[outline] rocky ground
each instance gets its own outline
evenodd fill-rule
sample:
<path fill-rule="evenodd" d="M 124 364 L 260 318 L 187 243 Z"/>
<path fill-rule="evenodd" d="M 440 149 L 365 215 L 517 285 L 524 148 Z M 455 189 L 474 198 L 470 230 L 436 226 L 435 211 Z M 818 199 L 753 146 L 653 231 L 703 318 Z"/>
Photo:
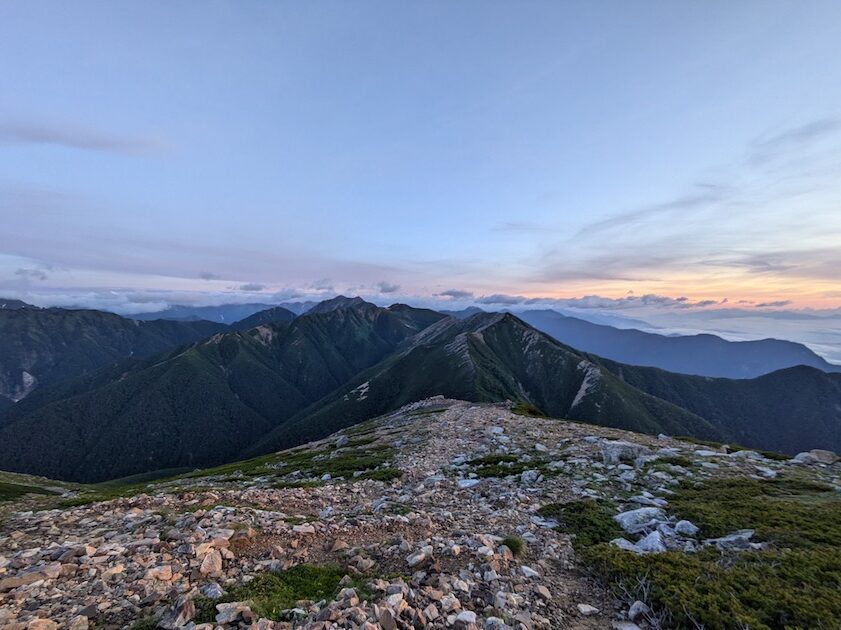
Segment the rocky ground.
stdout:
<path fill-rule="evenodd" d="M 64 498 L 32 496 L 6 505 L 0 536 L 0 628 L 34 630 L 135 627 L 258 628 L 614 628 L 628 630 L 658 625 L 645 603 L 617 597 L 576 562 L 568 531 L 538 514 L 540 507 L 589 497 L 610 499 L 617 507 L 616 521 L 626 533 L 612 543 L 632 554 L 657 553 L 669 549 L 690 553 L 704 546 L 750 551 L 761 546 L 747 529 L 716 540 L 699 539 L 696 526 L 669 513 L 669 495 L 680 480 L 737 475 L 768 479 L 794 467 L 808 468 L 813 475 L 837 486 L 835 456 L 817 451 L 786 462 L 744 450 L 732 453 L 683 441 L 516 414 L 506 405 L 480 405 L 437 398 L 424 401 L 299 449 L 191 475 L 107 491 L 126 496 L 102 500 L 101 489 L 61 487 Z M 265 619 L 256 600 L 267 593 L 256 588 L 265 574 L 300 567 L 327 567 L 341 578 L 319 602 L 304 598 L 282 605 Z M 231 594 L 258 593 L 254 597 L 230 602 Z"/>

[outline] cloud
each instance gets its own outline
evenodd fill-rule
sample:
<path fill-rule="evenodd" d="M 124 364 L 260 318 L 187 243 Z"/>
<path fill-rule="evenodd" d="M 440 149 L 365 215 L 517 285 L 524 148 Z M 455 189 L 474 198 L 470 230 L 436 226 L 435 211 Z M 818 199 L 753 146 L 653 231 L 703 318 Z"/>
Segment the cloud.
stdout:
<path fill-rule="evenodd" d="M 203 271 L 198 274 L 199 278 L 206 281 L 221 279 L 221 276 L 211 272 Z"/>
<path fill-rule="evenodd" d="M 240 291 L 253 292 L 259 292 L 265 290 L 266 288 L 265 284 L 256 283 L 246 283 L 239 286 L 238 288 Z"/>
<path fill-rule="evenodd" d="M 331 278 L 322 278 L 312 282 L 308 286 L 309 288 L 317 291 L 326 292 L 334 292 L 334 287 Z"/>
<path fill-rule="evenodd" d="M 48 277 L 46 273 L 41 269 L 20 268 L 15 271 L 15 275 L 19 276 L 25 279 L 32 279 L 41 281 L 45 281 Z"/>
<path fill-rule="evenodd" d="M 284 288 L 272 294 L 272 300 L 282 301 L 291 300 L 297 298 L 304 297 L 307 295 L 297 289 L 291 288 Z"/>
<path fill-rule="evenodd" d="M 454 299 L 472 299 L 474 295 L 472 292 L 464 290 L 453 289 L 449 289 L 441 292 L 437 294 L 438 296 L 451 298 Z"/>
<path fill-rule="evenodd" d="M 145 155 L 161 152 L 162 144 L 158 141 L 150 139 L 118 137 L 94 130 L 65 125 L 53 125 L 37 122 L 8 121 L 0 123 L 0 145 L 49 145 L 75 149 L 123 155 Z"/>
<path fill-rule="evenodd" d="M 380 293 L 392 293 L 396 292 L 400 289 L 400 285 L 388 282 L 389 281 L 381 281 L 375 285 Z"/>
<path fill-rule="evenodd" d="M 479 304 L 492 305 L 496 304 L 503 305 L 514 305 L 523 303 L 527 301 L 527 298 L 523 296 L 519 296 L 502 294 L 491 294 L 493 295 L 481 296 L 474 301 Z"/>
<path fill-rule="evenodd" d="M 782 132 L 754 140 L 750 145 L 748 162 L 754 165 L 759 165 L 790 151 L 799 149 L 811 144 L 816 141 L 841 129 L 841 121 L 830 118 L 817 120 L 806 124 L 788 129 Z"/>
<path fill-rule="evenodd" d="M 529 298 L 523 303 L 529 305 L 539 305 L 562 308 L 573 308 L 585 310 L 599 310 L 666 309 L 703 309 L 710 306 L 724 304 L 724 301 L 708 299 L 695 301 L 685 296 L 673 297 L 655 294 L 635 295 L 631 294 L 620 298 L 611 298 L 595 295 L 589 295 L 572 298 Z"/>
<path fill-rule="evenodd" d="M 784 307 L 792 304 L 792 300 L 781 300 L 777 301 L 763 302 L 755 305 L 755 308 L 778 307 Z"/>
<path fill-rule="evenodd" d="M 619 228 L 627 227 L 654 219 L 660 219 L 667 215 L 678 213 L 683 213 L 716 204 L 724 200 L 731 192 L 729 188 L 721 185 L 705 183 L 698 183 L 692 192 L 678 196 L 668 201 L 645 206 L 591 223 L 580 230 L 576 237 L 590 236 Z"/>

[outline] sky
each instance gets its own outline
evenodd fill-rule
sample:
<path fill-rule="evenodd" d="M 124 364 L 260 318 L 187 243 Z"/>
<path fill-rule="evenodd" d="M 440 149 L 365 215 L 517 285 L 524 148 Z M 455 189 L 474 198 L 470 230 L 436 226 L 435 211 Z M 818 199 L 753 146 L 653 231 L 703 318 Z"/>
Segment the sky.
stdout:
<path fill-rule="evenodd" d="M 460 305 L 557 304 L 626 312 L 673 328 L 710 326 L 708 310 L 781 322 L 774 313 L 816 313 L 841 331 L 841 6 L 839 2 L 692 2 L 686 1 L 454 2 L 57 2 L 0 0 L 0 294 L 44 305 L 86 305 L 133 313 L 171 303 L 269 302 L 356 293 L 378 300 Z"/>

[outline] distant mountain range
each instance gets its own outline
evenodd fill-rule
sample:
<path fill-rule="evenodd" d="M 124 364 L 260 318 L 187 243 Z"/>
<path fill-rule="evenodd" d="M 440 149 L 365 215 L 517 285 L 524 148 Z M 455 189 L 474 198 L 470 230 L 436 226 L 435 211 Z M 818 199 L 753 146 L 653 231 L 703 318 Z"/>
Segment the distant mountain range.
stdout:
<path fill-rule="evenodd" d="M 152 312 L 131 314 L 126 318 L 145 321 L 159 319 L 183 321 L 203 320 L 227 324 L 233 324 L 262 311 L 278 308 L 283 308 L 298 316 L 317 304 L 317 302 L 307 301 L 309 302 L 291 302 L 274 305 L 262 303 L 234 304 L 226 304 L 214 306 L 201 306 L 173 305 L 164 310 Z"/>
<path fill-rule="evenodd" d="M 752 378 L 778 370 L 799 365 L 811 366 L 827 372 L 841 372 L 841 366 L 831 364 L 802 344 L 774 339 L 750 341 L 728 341 L 717 336 L 708 334 L 685 336 L 665 336 L 632 329 L 622 329 L 597 324 L 549 310 L 532 310 L 519 313 L 521 319 L 565 344 L 613 360 L 634 365 L 657 367 L 674 372 L 714 377 L 741 378 Z"/>
<path fill-rule="evenodd" d="M 145 321 L 163 319 L 168 320 L 187 321 L 204 320 L 218 323 L 231 324 L 264 310 L 271 308 L 275 305 L 260 303 L 253 303 L 249 304 L 229 304 L 214 306 L 197 306 L 173 305 L 160 311 L 132 314 L 125 316 L 130 319 Z"/>
<path fill-rule="evenodd" d="M 245 330 L 209 329 L 205 339 L 142 358 L 103 361 L 101 369 L 40 386 L 16 404 L 7 406 L 0 421 L 0 468 L 64 479 L 97 481 L 158 469 L 204 466 L 294 445 L 433 394 L 478 401 L 516 400 L 533 404 L 552 416 L 651 433 L 688 434 L 707 439 L 741 442 L 753 447 L 791 452 L 819 447 L 841 450 L 841 376 L 804 366 L 783 370 L 755 379 L 734 380 L 685 375 L 608 360 L 571 348 L 508 313 L 479 313 L 462 320 L 433 311 L 401 305 L 381 308 L 357 298 L 339 298 L 319 304 L 304 315 L 292 318 L 284 308 L 257 319 L 256 326 Z M 142 323 L 115 317 L 113 325 L 147 331 Z M 65 316 L 81 329 L 88 316 L 67 310 Z M 163 322 L 185 335 L 191 322 Z M 112 342 L 110 337 L 94 337 L 93 346 Z M 98 330 L 102 321 L 87 324 Z"/>
<path fill-rule="evenodd" d="M 12 402 L 23 399 L 38 387 L 46 386 L 89 373 L 127 357 L 145 357 L 181 345 L 205 338 L 226 328 L 208 321 L 180 322 L 162 320 L 145 322 L 130 320 L 111 313 L 91 310 L 74 310 L 55 308 L 42 309 L 26 305 L 18 308 L 0 310 L 0 401 Z"/>

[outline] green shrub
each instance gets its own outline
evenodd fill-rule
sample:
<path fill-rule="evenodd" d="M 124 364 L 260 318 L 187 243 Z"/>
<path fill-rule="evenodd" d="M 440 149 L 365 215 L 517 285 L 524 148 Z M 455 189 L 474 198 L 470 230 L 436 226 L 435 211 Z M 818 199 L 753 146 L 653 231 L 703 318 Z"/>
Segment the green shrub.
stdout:
<path fill-rule="evenodd" d="M 521 538 L 514 536 L 507 536 L 502 540 L 502 544 L 510 549 L 513 555 L 516 556 L 520 555 L 523 549 L 524 544 Z"/>

